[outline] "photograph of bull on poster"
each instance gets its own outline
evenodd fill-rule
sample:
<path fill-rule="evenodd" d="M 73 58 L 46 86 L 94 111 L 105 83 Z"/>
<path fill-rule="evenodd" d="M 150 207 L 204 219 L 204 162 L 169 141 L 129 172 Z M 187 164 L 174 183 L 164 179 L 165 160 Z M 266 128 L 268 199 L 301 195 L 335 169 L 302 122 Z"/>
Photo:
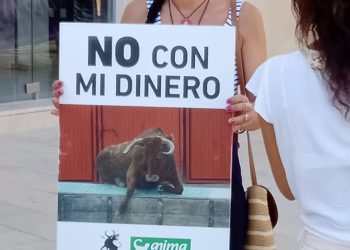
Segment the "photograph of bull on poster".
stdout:
<path fill-rule="evenodd" d="M 232 79 L 234 64 L 234 29 L 227 27 L 171 27 L 171 33 L 167 25 L 155 26 L 117 24 L 89 24 L 89 28 L 85 29 L 83 24 L 75 24 L 61 23 L 60 31 L 64 39 L 60 40 L 60 69 L 59 78 L 66 82 L 64 94 L 60 101 L 62 104 L 134 106 L 161 107 L 204 108 L 224 109 L 228 93 L 232 93 Z"/>
<path fill-rule="evenodd" d="M 58 250 L 68 250 L 84 245 L 84 249 L 100 249 L 108 245 L 118 249 L 171 249 L 176 250 L 193 249 L 229 249 L 231 144 L 232 136 L 231 127 L 227 124 L 228 114 L 224 110 L 227 98 L 234 92 L 234 29 L 230 27 L 204 26 L 196 27 L 184 26 L 62 23 L 60 34 L 60 78 L 64 83 L 64 93 L 60 100 L 60 163 L 58 199 Z"/>

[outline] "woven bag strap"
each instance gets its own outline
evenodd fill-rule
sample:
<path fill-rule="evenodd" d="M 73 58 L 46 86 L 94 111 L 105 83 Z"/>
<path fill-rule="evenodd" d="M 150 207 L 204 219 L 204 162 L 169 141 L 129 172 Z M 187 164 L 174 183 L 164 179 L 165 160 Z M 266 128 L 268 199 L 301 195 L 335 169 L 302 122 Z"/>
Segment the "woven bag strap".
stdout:
<path fill-rule="evenodd" d="M 243 42 L 238 31 L 239 22 L 238 20 L 238 16 L 235 20 L 234 18 L 236 29 L 236 61 L 238 74 L 238 78 L 240 86 L 240 90 L 241 94 L 246 95 L 246 86 L 245 88 L 246 83 L 245 79 L 243 62 L 242 49 Z M 257 185 L 257 180 L 255 166 L 253 158 L 253 155 L 251 143 L 250 136 L 248 131 L 246 131 L 247 138 L 248 152 L 249 161 L 250 173 L 252 185 Z M 235 3 L 233 0 L 231 3 L 231 12 L 233 10 L 232 9 L 236 9 Z"/>

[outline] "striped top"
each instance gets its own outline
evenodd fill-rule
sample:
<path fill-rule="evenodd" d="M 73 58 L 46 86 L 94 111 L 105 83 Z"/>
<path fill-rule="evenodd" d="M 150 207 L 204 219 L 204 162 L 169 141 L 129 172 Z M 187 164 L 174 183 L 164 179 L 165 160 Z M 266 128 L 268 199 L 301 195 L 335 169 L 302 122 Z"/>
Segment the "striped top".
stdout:
<path fill-rule="evenodd" d="M 237 63 L 236 63 L 234 71 L 234 94 L 236 95 L 238 91 L 239 87 L 238 74 L 237 67 Z M 233 26 L 232 17 L 232 12 L 231 7 L 229 10 L 227 19 L 224 25 L 224 26 L 231 27 Z M 239 17 L 241 8 L 244 2 L 244 0 L 236 0 L 236 18 L 238 19 Z M 161 14 L 159 11 L 156 18 L 155 17 L 155 22 L 152 24 L 161 24 Z M 152 4 L 153 4 L 154 0 L 146 0 L 147 7 L 149 10 Z"/>

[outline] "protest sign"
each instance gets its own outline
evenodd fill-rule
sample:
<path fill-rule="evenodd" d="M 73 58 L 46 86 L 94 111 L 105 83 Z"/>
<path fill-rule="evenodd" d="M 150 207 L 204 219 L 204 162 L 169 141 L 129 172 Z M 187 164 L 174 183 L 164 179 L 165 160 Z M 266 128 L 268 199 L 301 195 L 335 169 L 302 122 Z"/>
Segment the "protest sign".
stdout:
<path fill-rule="evenodd" d="M 65 93 L 60 103 L 72 104 L 165 107 L 208 108 L 223 109 L 228 95 L 232 90 L 232 77 L 234 65 L 234 37 L 233 28 L 227 27 L 200 27 L 180 26 L 170 27 L 166 25 L 158 26 L 102 24 L 89 24 L 89 29 L 85 31 L 84 24 L 74 24 L 62 23 L 60 29 L 61 34 L 65 38 L 60 40 L 60 47 L 65 49 L 60 51 L 60 79 L 66 82 Z"/>
<path fill-rule="evenodd" d="M 226 105 L 226 99 L 234 93 L 234 28 L 230 27 L 111 24 L 62 23 L 60 29 L 60 78 L 64 83 L 64 94 L 61 99 L 60 116 L 61 133 L 60 138 L 60 169 L 57 250 L 82 249 L 121 249 L 176 250 L 229 249 L 230 178 L 231 132 L 224 109 Z M 210 174 L 197 177 L 198 172 Z M 217 172 L 217 176 L 210 175 Z"/>

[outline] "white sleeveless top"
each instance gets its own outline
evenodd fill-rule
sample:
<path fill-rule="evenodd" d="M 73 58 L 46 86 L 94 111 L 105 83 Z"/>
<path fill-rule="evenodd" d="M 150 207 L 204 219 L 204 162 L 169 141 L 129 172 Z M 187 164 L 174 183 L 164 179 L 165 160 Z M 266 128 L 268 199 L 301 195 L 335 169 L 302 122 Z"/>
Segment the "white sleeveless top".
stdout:
<path fill-rule="evenodd" d="M 233 77 L 234 83 L 234 87 L 233 91 L 234 95 L 236 95 L 238 91 L 239 85 L 237 68 L 237 64 L 235 65 L 234 74 L 234 79 Z M 240 12 L 241 8 L 245 0 L 236 0 L 236 16 L 238 19 Z M 224 25 L 225 26 L 231 27 L 233 26 L 232 17 L 232 12 L 231 8 L 230 8 L 227 19 Z M 155 22 L 152 24 L 161 24 L 161 14 L 159 11 L 156 18 L 155 17 Z M 154 1 L 155 0 L 146 0 L 147 8 L 149 9 Z"/>

